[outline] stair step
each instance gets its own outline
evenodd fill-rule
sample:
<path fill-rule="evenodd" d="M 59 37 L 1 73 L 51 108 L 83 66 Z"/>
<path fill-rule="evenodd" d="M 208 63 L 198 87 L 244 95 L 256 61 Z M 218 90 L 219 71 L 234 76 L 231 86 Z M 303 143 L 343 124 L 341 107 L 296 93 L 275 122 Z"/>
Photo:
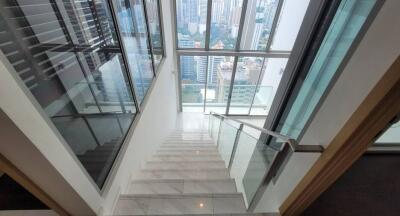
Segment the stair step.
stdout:
<path fill-rule="evenodd" d="M 231 177 L 230 176 L 227 169 L 214 169 L 200 170 L 202 169 L 197 170 L 191 169 L 193 170 L 173 170 L 175 169 L 167 170 L 151 170 L 143 169 L 137 174 L 137 179 L 228 179 Z"/>
<path fill-rule="evenodd" d="M 184 139 L 172 138 L 174 139 L 170 138 L 168 138 L 162 143 L 179 143 L 177 144 L 184 143 L 202 143 L 206 144 L 204 143 L 211 144 L 209 143 L 213 144 L 214 142 L 214 140 L 210 139 Z"/>
<path fill-rule="evenodd" d="M 217 150 L 216 146 L 200 147 L 180 146 L 182 147 L 170 147 L 166 146 L 166 147 L 161 146 L 158 150 L 177 150 L 181 151 L 186 150 L 196 151 L 198 150 L 213 151 L 217 151 Z"/>
<path fill-rule="evenodd" d="M 180 148 L 184 147 L 197 148 L 216 148 L 217 146 L 213 144 L 163 144 L 159 146 L 161 147 L 159 148 Z"/>
<path fill-rule="evenodd" d="M 156 154 L 158 155 L 153 155 L 153 156 L 152 160 L 155 161 L 220 161 L 222 160 L 220 156 L 216 154 L 214 155 L 174 155 L 160 154 Z"/>
<path fill-rule="evenodd" d="M 144 180 L 134 180 L 131 184 L 129 189 L 126 194 L 192 194 L 206 194 L 213 193 L 211 194 L 222 193 L 233 193 L 237 192 L 235 183 L 234 179 L 201 180 L 179 179 L 164 180 L 156 179 L 152 180 L 146 179 Z"/>
<path fill-rule="evenodd" d="M 221 169 L 226 168 L 224 163 L 223 161 L 213 162 L 215 161 L 208 162 L 210 161 L 204 161 L 200 162 L 196 161 L 192 161 L 172 162 L 167 162 L 163 161 L 163 162 L 152 161 L 148 161 L 146 164 L 146 168 L 149 169 L 210 169 L 220 168 Z"/>
<path fill-rule="evenodd" d="M 163 153 L 167 152 L 176 153 L 188 153 L 199 154 L 210 153 L 214 153 L 218 154 L 218 152 L 216 148 L 214 149 L 202 149 L 198 150 L 188 149 L 158 149 L 157 152 Z"/>
<path fill-rule="evenodd" d="M 234 193 L 230 194 L 220 194 L 198 195 L 166 195 L 162 196 L 158 195 L 134 196 L 121 196 L 116 206 L 116 215 L 176 215 L 221 214 L 246 213 L 246 210 L 242 195 L 239 193 Z"/>

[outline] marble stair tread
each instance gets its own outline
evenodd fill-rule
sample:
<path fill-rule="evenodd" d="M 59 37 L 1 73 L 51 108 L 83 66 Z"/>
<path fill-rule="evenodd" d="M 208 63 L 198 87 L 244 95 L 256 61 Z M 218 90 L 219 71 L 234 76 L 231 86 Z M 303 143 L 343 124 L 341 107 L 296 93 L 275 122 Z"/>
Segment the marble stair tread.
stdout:
<path fill-rule="evenodd" d="M 220 194 L 198 195 L 169 195 L 161 196 L 157 195 L 151 196 L 147 195 L 143 196 L 128 196 L 122 195 L 118 201 L 116 208 L 116 215 L 176 215 L 219 214 L 246 213 L 246 210 L 242 195 L 239 193 L 235 193 L 231 194 Z"/>
<path fill-rule="evenodd" d="M 167 161 L 161 162 L 150 161 L 146 162 L 145 167 L 147 169 L 208 169 L 208 168 L 212 169 L 216 169 L 220 168 L 221 169 L 226 168 L 225 164 L 223 161 L 213 162 L 215 161 L 208 162 L 210 161 L 204 161 L 200 162 L 196 161 L 192 161 L 172 162 L 165 162 Z"/>
<path fill-rule="evenodd" d="M 165 155 L 153 155 L 152 159 L 150 160 L 155 161 L 170 161 L 174 162 L 189 161 L 222 161 L 221 157 L 218 155 L 211 155 L 207 156 L 203 155 L 201 157 L 194 155 L 187 155 L 189 156 L 181 155 L 167 155 L 163 154 Z"/>
<path fill-rule="evenodd" d="M 213 145 L 203 146 L 195 146 L 187 145 L 177 146 L 161 145 L 159 148 L 159 150 L 217 150 L 217 146 Z"/>
<path fill-rule="evenodd" d="M 158 149 L 157 152 L 170 152 L 187 153 L 217 153 L 218 155 L 218 150 L 216 149 L 202 149 L 198 150 L 190 149 Z"/>
<path fill-rule="evenodd" d="M 218 146 L 214 144 L 163 144 L 159 146 L 161 147 L 159 148 L 177 148 L 188 147 L 192 147 L 197 148 L 195 147 L 202 148 L 215 148 Z"/>
<path fill-rule="evenodd" d="M 170 144 L 183 145 L 192 144 L 205 145 L 209 145 L 214 144 L 215 146 L 215 142 L 212 140 L 182 140 L 175 139 L 173 140 L 166 140 L 162 143 L 165 144 Z"/>
<path fill-rule="evenodd" d="M 147 179 L 143 180 L 133 180 L 128 190 L 125 194 L 202 194 L 229 193 L 233 193 L 237 192 L 235 183 L 234 179 L 217 179 L 213 180 L 181 179 L 159 180 L 161 179 L 152 180 Z"/>
<path fill-rule="evenodd" d="M 196 170 L 148 170 L 142 169 L 135 177 L 138 179 L 229 179 L 230 177 L 229 172 L 225 169 L 218 169 Z"/>

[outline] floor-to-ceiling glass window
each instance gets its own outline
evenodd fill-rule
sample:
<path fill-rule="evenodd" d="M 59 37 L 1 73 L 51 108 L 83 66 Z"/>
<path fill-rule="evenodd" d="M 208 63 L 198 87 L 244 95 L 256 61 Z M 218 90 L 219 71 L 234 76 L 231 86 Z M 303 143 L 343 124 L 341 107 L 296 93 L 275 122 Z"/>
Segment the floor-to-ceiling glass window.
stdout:
<path fill-rule="evenodd" d="M 207 14 L 207 0 L 176 0 L 176 16 L 178 47 L 181 48 L 205 48 L 205 41 Z"/>
<path fill-rule="evenodd" d="M 212 0 L 211 24 L 210 29 L 210 43 L 209 45 L 210 49 L 234 49 L 236 46 L 237 38 L 239 30 L 243 0 Z"/>
<path fill-rule="evenodd" d="M 258 83 L 263 66 L 264 58 L 258 57 L 239 57 L 237 65 L 233 84 L 232 93 L 229 110 L 228 114 L 241 114 L 245 115 L 249 114 L 250 108 L 256 92 Z"/>
<path fill-rule="evenodd" d="M 181 77 L 181 91 L 182 110 L 186 112 L 203 112 L 208 113 L 212 111 L 222 114 L 235 115 L 267 115 L 282 77 L 285 67 L 308 5 L 309 0 L 266 0 L 175 0 L 177 35 L 177 52 L 179 56 Z M 195 56 L 206 56 L 207 61 L 202 57 L 201 68 L 207 68 L 207 71 L 194 69 L 199 64 Z M 196 84 L 200 89 L 189 91 L 188 84 Z M 196 110 L 193 103 L 189 103 L 189 99 L 193 101 L 196 97 Z M 188 96 L 190 92 L 198 96 Z M 205 90 L 202 89 L 205 81 Z M 292 21 L 292 16 L 297 17 Z M 207 79 L 203 78 L 207 73 Z M 189 78 L 187 74 L 192 74 Z"/>
<path fill-rule="evenodd" d="M 152 62 L 152 56 L 150 48 L 150 44 L 147 32 L 143 1 L 139 0 L 130 1 L 122 0 L 115 0 L 117 1 L 112 1 L 115 6 L 118 24 L 127 56 L 128 63 L 134 80 L 137 97 L 139 103 L 141 104 L 147 92 L 154 77 L 154 74 Z"/>
<path fill-rule="evenodd" d="M 180 74 L 182 82 L 181 83 L 181 93 L 182 105 L 183 111 L 188 112 L 202 112 L 204 108 L 204 98 L 206 97 L 205 93 L 205 86 L 207 74 L 207 56 L 180 56 Z"/>
<path fill-rule="evenodd" d="M 68 145 L 96 184 L 102 188 L 111 168 L 137 112 L 139 104 L 135 103 L 137 97 L 141 101 L 150 85 L 153 78 L 153 68 L 143 4 L 143 1 L 112 1 L 119 10 L 113 11 L 109 1 L 103 0 L 82 0 L 78 1 L 70 0 L 40 0 L 36 1 L 16 0 L 0 1 L 0 49 L 24 84 L 29 90 L 58 130 L 61 137 Z M 121 48 L 119 38 L 123 39 L 127 53 Z M 119 25 L 114 24 L 116 16 L 120 20 Z M 136 93 L 132 87 L 133 83 L 137 86 Z M 128 58 L 129 65 L 125 64 Z"/>
<path fill-rule="evenodd" d="M 148 27 L 150 35 L 152 51 L 153 51 L 153 58 L 155 66 L 156 70 L 157 69 L 164 55 L 164 49 L 161 25 L 161 21 L 160 0 L 145 0 L 146 10 L 147 13 Z"/>
<path fill-rule="evenodd" d="M 207 77 L 207 81 L 205 101 L 205 112 L 208 113 L 210 112 L 225 113 L 227 105 L 234 64 L 234 56 L 208 56 L 208 66 L 207 70 L 208 72 Z"/>

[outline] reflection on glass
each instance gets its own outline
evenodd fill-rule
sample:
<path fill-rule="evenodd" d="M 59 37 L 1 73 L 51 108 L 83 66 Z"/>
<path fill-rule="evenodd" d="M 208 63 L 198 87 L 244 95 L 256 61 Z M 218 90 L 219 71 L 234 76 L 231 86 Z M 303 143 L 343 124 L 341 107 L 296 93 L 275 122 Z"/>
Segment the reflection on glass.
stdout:
<path fill-rule="evenodd" d="M 310 0 L 284 0 L 280 15 L 277 24 L 270 49 L 272 50 L 287 51 L 291 51 L 295 41 L 306 12 Z"/>
<path fill-rule="evenodd" d="M 263 70 L 261 74 L 259 83 L 253 102 L 250 113 L 252 115 L 267 115 L 274 99 L 282 77 L 287 62 L 287 58 L 266 58 L 264 64 Z"/>
<path fill-rule="evenodd" d="M 119 28 L 121 32 L 123 42 L 125 46 L 129 66 L 135 83 L 136 91 L 136 95 L 139 103 L 141 104 L 149 88 L 154 76 L 152 64 L 152 60 L 147 33 L 144 11 L 144 7 L 141 1 L 132 1 L 118 0 L 116 1 L 112 1 L 115 6 Z"/>
<path fill-rule="evenodd" d="M 254 95 L 256 91 L 256 87 L 259 79 L 263 64 L 264 58 L 258 57 L 239 57 L 238 61 L 234 80 L 230 105 L 229 110 L 229 114 L 248 114 Z"/>
<path fill-rule="evenodd" d="M 164 53 L 163 48 L 163 44 L 161 32 L 161 26 L 159 14 L 160 8 L 159 4 L 159 0 L 145 0 L 149 31 L 150 32 L 151 42 L 153 54 L 153 58 L 156 69 L 158 66 L 159 65 Z"/>
<path fill-rule="evenodd" d="M 400 143 L 400 121 L 396 121 L 398 122 L 392 124 L 375 142 L 375 144 L 382 145 L 382 144 L 387 145 L 399 145 Z"/>
<path fill-rule="evenodd" d="M 376 1 L 374 0 L 349 0 L 347 1 L 342 1 L 339 6 L 330 26 L 307 74 L 304 80 L 300 81 L 299 86 L 290 97 L 294 98 L 292 104 L 287 105 L 285 111 L 284 116 L 280 121 L 278 128 L 279 132 L 292 138 L 297 139 L 321 98 L 339 67 L 349 49 L 373 7 Z"/>
<path fill-rule="evenodd" d="M 271 164 L 275 156 L 279 152 L 262 143 L 258 142 L 253 149 L 250 160 L 249 160 L 247 168 L 242 180 L 245 197 L 248 204 L 250 203 L 253 198 L 259 187 L 263 182 L 265 173 L 269 170 Z M 241 141 L 245 144 L 249 144 L 254 145 L 254 141 L 248 135 L 244 135 L 244 137 Z M 242 132 L 241 136 L 244 134 Z"/>
<path fill-rule="evenodd" d="M 205 46 L 206 21 L 207 17 L 207 0 L 176 0 L 176 9 L 178 48 L 204 48 Z"/>
<path fill-rule="evenodd" d="M 204 107 L 205 89 L 205 85 L 207 69 L 207 56 L 180 56 L 181 89 L 182 88 L 181 94 L 183 111 L 188 112 L 203 112 Z"/>
<path fill-rule="evenodd" d="M 242 5 L 243 0 L 212 0 L 211 26 L 210 27 L 210 49 L 234 49 L 236 44 L 239 27 L 241 17 Z"/>
<path fill-rule="evenodd" d="M 232 74 L 234 59 L 234 57 L 228 56 L 209 56 L 208 61 L 208 68 L 206 93 L 206 105 L 205 112 L 208 113 L 211 111 L 218 113 L 225 113 L 229 94 L 229 91 Z"/>
<path fill-rule="evenodd" d="M 14 1 L 0 1 L 0 48 L 19 76 L 46 113 L 96 184 L 101 188 L 104 183 L 136 112 L 124 65 L 123 65 L 115 30 L 107 3 L 103 1 L 78 1 L 66 0 L 53 2 L 16 0 Z"/>
<path fill-rule="evenodd" d="M 274 19 L 278 6 L 279 0 L 249 0 L 247 4 L 247 8 L 243 30 L 241 42 L 241 50 L 266 50 L 267 44 L 271 34 Z"/>
<path fill-rule="evenodd" d="M 226 167 L 228 167 L 231 158 L 235 140 L 239 125 L 235 122 L 231 122 L 227 120 L 221 122 L 220 132 L 218 142 L 218 151 L 222 159 L 225 163 Z"/>

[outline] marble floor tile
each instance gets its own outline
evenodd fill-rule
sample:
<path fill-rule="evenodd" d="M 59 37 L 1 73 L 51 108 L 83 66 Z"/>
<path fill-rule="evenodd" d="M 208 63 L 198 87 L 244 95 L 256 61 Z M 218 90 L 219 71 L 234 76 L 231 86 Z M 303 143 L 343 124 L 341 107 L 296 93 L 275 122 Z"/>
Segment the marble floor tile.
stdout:
<path fill-rule="evenodd" d="M 125 198 L 119 200 L 116 206 L 116 210 L 115 214 L 118 215 L 143 215 L 147 214 L 149 206 L 150 200 L 149 198 Z"/>
<path fill-rule="evenodd" d="M 233 179 L 230 179 L 226 180 L 206 180 L 202 181 L 198 180 L 190 181 L 191 180 L 185 181 L 184 180 L 183 192 L 186 193 L 216 193 L 235 193 L 236 191 L 236 187 L 235 183 Z"/>
<path fill-rule="evenodd" d="M 155 198 L 150 200 L 148 215 L 162 215 L 164 214 L 171 215 L 177 214 L 175 215 L 199 214 L 212 214 L 213 210 L 212 202 L 212 198 L 194 197 L 193 198 L 189 197 L 185 197 L 183 198 Z"/>
<path fill-rule="evenodd" d="M 183 180 L 167 181 L 163 180 L 162 182 L 150 181 L 137 181 L 132 182 L 127 193 L 128 194 L 182 194 L 183 192 L 183 184 L 184 184 Z"/>
<path fill-rule="evenodd" d="M 236 213 L 246 213 L 246 209 L 242 195 L 238 195 L 233 197 L 228 196 L 224 197 L 213 197 L 213 201 L 214 209 L 213 213 L 216 214 L 231 213 L 229 214 Z"/>
<path fill-rule="evenodd" d="M 145 167 L 147 168 L 145 169 L 195 169 L 193 170 L 200 169 L 221 169 L 226 168 L 224 162 L 222 161 L 215 162 L 211 161 L 200 161 L 202 162 L 194 161 L 173 162 L 155 162 L 151 161 L 153 162 L 147 162 Z"/>

